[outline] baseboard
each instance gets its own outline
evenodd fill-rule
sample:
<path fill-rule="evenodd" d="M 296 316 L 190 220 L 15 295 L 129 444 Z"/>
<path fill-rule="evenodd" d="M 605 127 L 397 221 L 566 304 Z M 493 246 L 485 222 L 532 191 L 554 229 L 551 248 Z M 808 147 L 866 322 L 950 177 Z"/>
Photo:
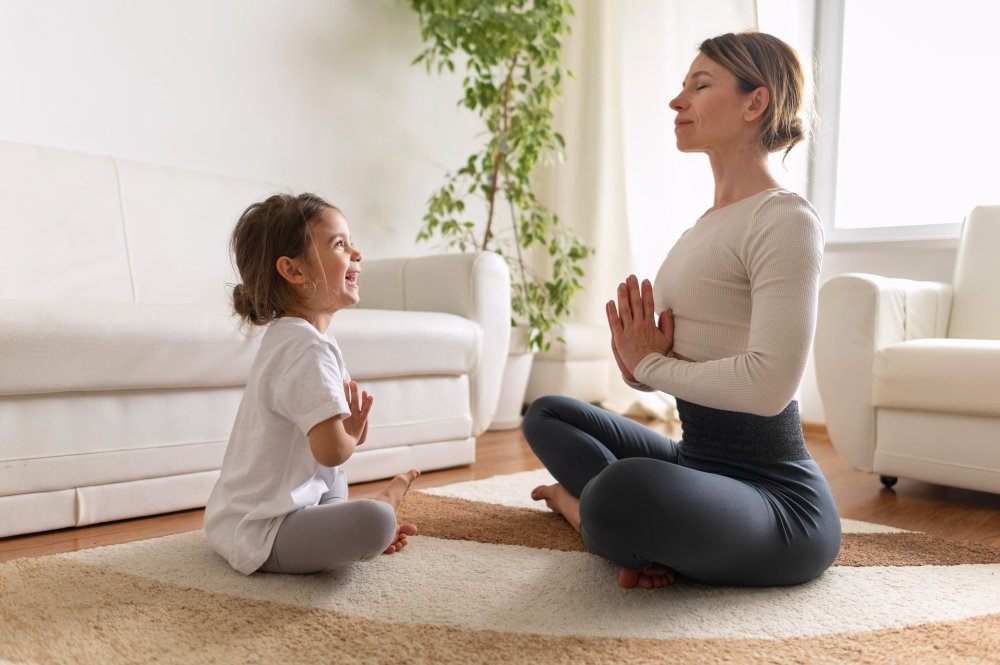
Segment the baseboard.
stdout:
<path fill-rule="evenodd" d="M 828 436 L 827 428 L 825 423 L 815 422 L 801 422 L 803 433 L 806 434 Z"/>

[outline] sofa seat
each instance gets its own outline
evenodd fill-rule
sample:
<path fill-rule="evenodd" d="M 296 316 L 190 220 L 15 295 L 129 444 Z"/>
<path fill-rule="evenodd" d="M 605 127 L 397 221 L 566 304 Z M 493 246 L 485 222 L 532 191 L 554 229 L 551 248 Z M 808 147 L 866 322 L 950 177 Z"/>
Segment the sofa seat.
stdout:
<path fill-rule="evenodd" d="M 884 347 L 875 354 L 873 365 L 873 403 L 875 407 L 934 411 L 948 413 L 1000 417 L 1000 341 L 994 340 L 927 338 L 906 341 Z"/>
<path fill-rule="evenodd" d="M 46 303 L 27 303 L 22 308 L 0 309 L 1 344 L 13 353 L 0 353 L 0 395 L 19 397 L 0 401 L 0 438 L 5 442 L 0 461 L 0 486 L 5 494 L 56 491 L 87 484 L 134 481 L 162 475 L 194 473 L 219 468 L 233 419 L 260 336 L 240 334 L 231 318 L 194 306 L 75 305 L 69 308 Z M 365 451 L 433 440 L 467 440 L 472 432 L 467 381 L 460 379 L 476 369 L 481 343 L 481 328 L 471 321 L 448 313 L 348 310 L 338 314 L 336 335 L 354 378 L 377 398 Z M 413 399 L 413 394 L 438 394 L 432 405 Z M 184 413 L 184 417 L 164 421 L 162 413 Z M 144 434 L 155 422 L 156 439 Z M 88 425 L 99 414 L 100 428 Z M 399 328 L 408 331 L 405 339 L 398 336 Z"/>

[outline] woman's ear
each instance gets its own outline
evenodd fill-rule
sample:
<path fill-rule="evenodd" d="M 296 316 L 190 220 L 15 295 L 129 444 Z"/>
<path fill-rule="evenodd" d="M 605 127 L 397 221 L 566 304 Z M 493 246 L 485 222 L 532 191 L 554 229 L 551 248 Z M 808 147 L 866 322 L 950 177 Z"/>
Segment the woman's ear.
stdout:
<path fill-rule="evenodd" d="M 748 105 L 744 114 L 744 119 L 750 123 L 760 118 L 766 110 L 769 104 L 769 89 L 763 86 L 759 86 L 750 93 Z"/>
<path fill-rule="evenodd" d="M 276 262 L 276 268 L 278 272 L 286 281 L 295 286 L 301 286 L 307 282 L 307 275 L 305 274 L 299 261 L 285 256 L 280 256 Z"/>

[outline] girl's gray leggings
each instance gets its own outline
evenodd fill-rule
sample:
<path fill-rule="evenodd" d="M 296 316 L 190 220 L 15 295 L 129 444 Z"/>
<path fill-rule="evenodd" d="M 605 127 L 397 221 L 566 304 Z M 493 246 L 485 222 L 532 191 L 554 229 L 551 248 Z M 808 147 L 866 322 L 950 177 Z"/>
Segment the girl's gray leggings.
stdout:
<path fill-rule="evenodd" d="M 353 562 L 371 559 L 383 552 L 397 537 L 397 523 L 394 510 L 388 503 L 370 499 L 347 501 L 348 488 L 345 474 L 340 473 L 332 489 L 323 495 L 319 504 L 299 509 L 287 515 L 281 523 L 269 557 L 259 570 L 277 573 L 310 573 L 337 569 Z"/>
<path fill-rule="evenodd" d="M 524 417 L 523 432 L 533 450 L 556 479 L 580 501 L 581 533 L 589 550 L 625 568 L 640 568 L 658 562 L 693 580 L 707 583 L 761 586 L 798 584 L 818 576 L 833 562 L 839 550 L 841 535 L 839 517 L 825 477 L 805 449 L 795 401 L 782 414 L 770 418 L 707 408 L 680 401 L 678 405 L 684 428 L 684 442 L 675 442 L 631 420 L 569 397 L 549 396 L 535 400 Z"/>

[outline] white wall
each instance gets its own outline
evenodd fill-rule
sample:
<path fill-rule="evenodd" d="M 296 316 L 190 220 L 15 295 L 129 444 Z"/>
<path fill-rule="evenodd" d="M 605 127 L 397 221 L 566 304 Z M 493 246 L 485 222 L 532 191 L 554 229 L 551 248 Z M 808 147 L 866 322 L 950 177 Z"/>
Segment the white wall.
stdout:
<path fill-rule="evenodd" d="M 319 192 L 346 211 L 357 241 L 371 258 L 436 252 L 434 245 L 413 243 L 427 199 L 446 170 L 461 164 L 474 147 L 480 120 L 455 104 L 461 93 L 458 77 L 427 76 L 423 68 L 409 64 L 422 47 L 416 18 L 405 0 L 0 0 L 0 77 L 4 97 L 0 109 L 0 139 L 52 146 L 256 179 Z M 828 246 L 822 279 L 844 272 L 873 272 L 917 279 L 950 280 L 955 248 L 887 245 L 833 246 Z M 801 387 L 800 400 L 804 421 L 824 421 L 811 362 Z"/>
<path fill-rule="evenodd" d="M 0 138 L 269 181 L 296 189 L 317 191 L 345 210 L 356 240 L 369 257 L 432 253 L 434 245 L 413 243 L 428 196 L 441 181 L 443 171 L 460 165 L 473 148 L 479 119 L 456 106 L 461 91 L 458 77 L 428 76 L 423 67 L 409 64 L 422 48 L 416 16 L 403 0 L 0 0 L 0 78 L 4 103 L 0 104 Z"/>
<path fill-rule="evenodd" d="M 922 242 L 879 243 L 843 245 L 827 244 L 821 278 L 821 283 L 838 274 L 853 272 L 871 273 L 909 279 L 951 283 L 957 248 L 957 241 L 928 241 Z M 814 364 L 811 356 L 800 389 L 799 398 L 802 421 L 817 423 L 826 422 L 816 383 Z"/>

